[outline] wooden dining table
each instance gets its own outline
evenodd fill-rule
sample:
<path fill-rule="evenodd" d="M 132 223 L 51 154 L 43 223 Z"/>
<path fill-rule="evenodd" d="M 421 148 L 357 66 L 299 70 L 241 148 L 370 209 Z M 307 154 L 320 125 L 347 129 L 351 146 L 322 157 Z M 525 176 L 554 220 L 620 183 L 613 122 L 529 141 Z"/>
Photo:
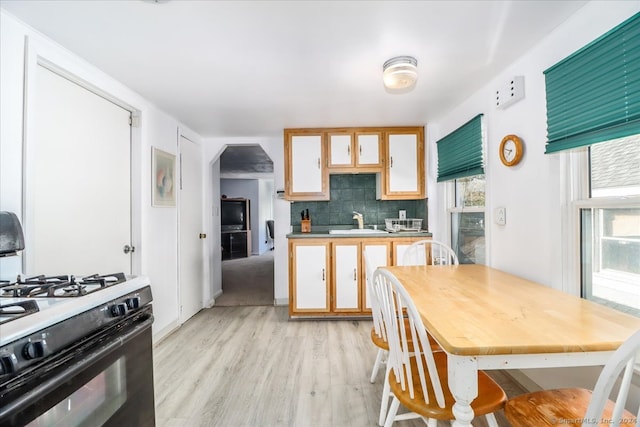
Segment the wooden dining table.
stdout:
<path fill-rule="evenodd" d="M 449 387 L 456 400 L 453 410 L 456 419 L 453 425 L 457 427 L 470 426 L 474 415 L 470 404 L 477 395 L 477 371 L 484 370 L 564 367 L 604 365 L 613 352 L 640 327 L 640 318 L 613 309 L 484 265 L 396 266 L 382 267 L 395 275 L 411 296 L 428 332 L 435 338 L 447 354 Z"/>

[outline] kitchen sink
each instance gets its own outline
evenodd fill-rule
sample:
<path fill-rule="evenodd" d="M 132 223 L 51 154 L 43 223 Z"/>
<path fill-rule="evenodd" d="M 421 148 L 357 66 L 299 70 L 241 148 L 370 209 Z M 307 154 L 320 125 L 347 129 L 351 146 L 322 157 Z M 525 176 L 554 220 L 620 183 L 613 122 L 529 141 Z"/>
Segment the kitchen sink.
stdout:
<path fill-rule="evenodd" d="M 334 230 L 329 230 L 329 234 L 386 234 L 388 233 L 384 230 L 364 229 L 332 229 Z"/>

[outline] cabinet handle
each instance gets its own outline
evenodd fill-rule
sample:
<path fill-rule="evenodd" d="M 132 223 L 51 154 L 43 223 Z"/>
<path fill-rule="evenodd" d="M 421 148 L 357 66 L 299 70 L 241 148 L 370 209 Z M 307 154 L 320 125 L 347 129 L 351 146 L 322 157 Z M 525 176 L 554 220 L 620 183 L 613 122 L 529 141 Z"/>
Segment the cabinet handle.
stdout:
<path fill-rule="evenodd" d="M 390 157 L 390 167 L 393 167 L 393 159 L 394 158 Z"/>
<path fill-rule="evenodd" d="M 362 152 L 362 145 L 359 145 L 359 153 L 361 156 Z"/>
<path fill-rule="evenodd" d="M 322 272 L 322 279 L 324 282 L 325 278 L 325 270 L 323 267 Z"/>
<path fill-rule="evenodd" d="M 348 155 L 350 155 L 351 154 L 350 149 L 350 145 L 348 145 L 347 148 Z"/>
<path fill-rule="evenodd" d="M 319 157 L 317 161 L 318 169 L 322 168 L 321 167 L 320 162 L 320 158 Z"/>
<path fill-rule="evenodd" d="M 354 268 L 353 273 L 353 280 L 356 281 L 357 281 L 357 273 L 356 268 Z"/>

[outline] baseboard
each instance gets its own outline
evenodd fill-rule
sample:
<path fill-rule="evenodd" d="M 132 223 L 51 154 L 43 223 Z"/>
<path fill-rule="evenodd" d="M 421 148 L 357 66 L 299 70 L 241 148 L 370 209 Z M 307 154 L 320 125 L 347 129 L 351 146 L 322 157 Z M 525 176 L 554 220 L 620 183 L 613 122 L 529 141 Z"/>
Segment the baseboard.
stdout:
<path fill-rule="evenodd" d="M 161 330 L 153 334 L 153 344 L 154 346 L 159 344 L 170 335 L 175 331 L 180 328 L 181 325 L 176 321 L 173 321 L 167 326 Z"/>
<path fill-rule="evenodd" d="M 511 370 L 503 370 L 502 372 L 509 376 L 516 382 L 529 392 L 541 391 L 543 388 L 521 371 L 522 370 L 513 369 Z"/>
<path fill-rule="evenodd" d="M 223 293 L 222 289 L 213 294 L 212 299 L 208 302 L 206 307 L 209 308 L 210 308 L 215 305 L 215 299 L 221 296 Z"/>
<path fill-rule="evenodd" d="M 289 303 L 289 299 L 287 298 L 278 298 L 274 299 L 274 305 L 277 306 L 287 306 Z"/>

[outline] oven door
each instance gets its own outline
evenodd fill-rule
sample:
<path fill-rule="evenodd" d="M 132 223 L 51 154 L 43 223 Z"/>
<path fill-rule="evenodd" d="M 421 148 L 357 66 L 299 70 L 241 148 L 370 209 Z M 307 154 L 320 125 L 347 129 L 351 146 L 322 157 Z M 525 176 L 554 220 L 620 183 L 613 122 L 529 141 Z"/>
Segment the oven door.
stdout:
<path fill-rule="evenodd" d="M 39 365 L 12 380 L 3 391 L 0 413 L 0 426 L 121 426 L 126 425 L 155 426 L 152 350 L 151 325 L 153 321 L 152 308 L 148 305 L 105 329 L 97 332 L 90 337 L 58 354 L 50 356 Z"/>

